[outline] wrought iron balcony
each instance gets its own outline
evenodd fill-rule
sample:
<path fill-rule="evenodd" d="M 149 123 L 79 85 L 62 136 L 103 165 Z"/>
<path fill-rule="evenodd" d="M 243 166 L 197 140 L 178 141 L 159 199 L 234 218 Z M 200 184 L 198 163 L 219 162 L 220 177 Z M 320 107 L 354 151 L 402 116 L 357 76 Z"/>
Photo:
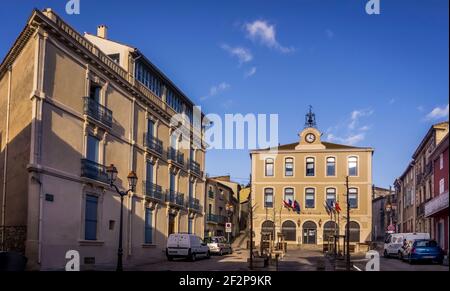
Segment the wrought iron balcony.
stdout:
<path fill-rule="evenodd" d="M 168 148 L 167 156 L 168 160 L 174 161 L 175 162 L 181 165 L 184 165 L 184 154 L 177 150 L 171 147 Z"/>
<path fill-rule="evenodd" d="M 209 213 L 207 216 L 207 222 L 219 223 L 219 216 L 214 214 Z"/>
<path fill-rule="evenodd" d="M 189 160 L 189 169 L 194 173 L 199 176 L 203 176 L 203 173 L 200 168 L 200 164 L 192 160 Z"/>
<path fill-rule="evenodd" d="M 184 194 L 172 190 L 168 190 L 166 196 L 166 201 L 170 203 L 178 206 L 183 207 L 185 206 L 184 201 Z"/>
<path fill-rule="evenodd" d="M 425 203 L 421 203 L 420 205 L 416 207 L 416 215 L 417 217 L 422 216 L 424 215 L 425 211 Z"/>
<path fill-rule="evenodd" d="M 162 155 L 163 151 L 163 145 L 162 141 L 151 135 L 147 133 L 145 134 L 144 135 L 144 146 L 149 149 L 154 151 L 161 155 Z"/>
<path fill-rule="evenodd" d="M 105 166 L 92 161 L 86 159 L 82 159 L 81 162 L 81 177 L 83 177 L 91 179 L 105 183 L 108 183 L 108 177 Z"/>
<path fill-rule="evenodd" d="M 144 193 L 146 197 L 159 200 L 161 201 L 165 201 L 165 196 L 162 190 L 162 187 L 156 184 L 146 181 L 144 181 L 143 184 L 143 193 Z"/>
<path fill-rule="evenodd" d="M 430 163 L 426 164 L 424 171 L 424 176 L 426 177 L 432 173 L 433 171 L 433 164 L 432 162 L 428 162 Z"/>
<path fill-rule="evenodd" d="M 93 99 L 85 96 L 84 101 L 84 113 L 91 118 L 100 122 L 109 127 L 113 126 L 112 125 L 112 111 L 103 106 Z"/>
<path fill-rule="evenodd" d="M 192 209 L 199 212 L 203 209 L 202 208 L 200 204 L 200 201 L 197 199 L 190 197 L 192 198 L 189 198 L 188 204 L 188 208 Z"/>

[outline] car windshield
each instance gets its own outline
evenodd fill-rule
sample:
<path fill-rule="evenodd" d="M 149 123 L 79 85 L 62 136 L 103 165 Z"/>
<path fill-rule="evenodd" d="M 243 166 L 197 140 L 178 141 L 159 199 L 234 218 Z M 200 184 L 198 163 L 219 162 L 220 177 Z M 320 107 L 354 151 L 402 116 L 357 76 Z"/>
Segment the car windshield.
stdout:
<path fill-rule="evenodd" d="M 416 241 L 416 247 L 436 247 L 438 246 L 436 241 L 433 241 L 423 240 L 421 241 Z"/>

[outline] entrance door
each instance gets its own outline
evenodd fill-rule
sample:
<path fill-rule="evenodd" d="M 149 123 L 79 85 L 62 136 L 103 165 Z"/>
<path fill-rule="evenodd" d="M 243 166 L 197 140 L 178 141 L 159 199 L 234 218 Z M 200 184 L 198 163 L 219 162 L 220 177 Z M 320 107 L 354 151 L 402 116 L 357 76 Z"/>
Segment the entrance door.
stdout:
<path fill-rule="evenodd" d="M 171 215 L 173 214 L 169 215 L 168 232 L 169 235 L 175 233 L 175 215 Z"/>
<path fill-rule="evenodd" d="M 311 221 L 308 221 L 304 223 L 303 228 L 303 244 L 316 244 L 317 234 L 317 227 L 315 223 Z"/>

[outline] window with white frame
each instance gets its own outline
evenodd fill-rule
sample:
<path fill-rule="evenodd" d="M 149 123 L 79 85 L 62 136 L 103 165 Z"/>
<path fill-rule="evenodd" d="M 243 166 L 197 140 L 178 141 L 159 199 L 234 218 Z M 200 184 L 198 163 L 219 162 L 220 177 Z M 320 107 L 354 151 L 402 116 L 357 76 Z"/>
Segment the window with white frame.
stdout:
<path fill-rule="evenodd" d="M 313 188 L 307 188 L 305 191 L 305 208 L 315 208 L 315 189 Z"/>
<path fill-rule="evenodd" d="M 274 176 L 274 159 L 270 158 L 269 158 L 265 160 L 265 176 Z"/>
<path fill-rule="evenodd" d="M 294 166 L 294 159 L 292 158 L 286 158 L 285 161 L 285 176 L 289 176 L 289 177 L 293 176 Z"/>
<path fill-rule="evenodd" d="M 442 170 L 444 166 L 444 157 L 443 153 L 441 153 L 439 159 L 439 164 L 440 170 Z"/>
<path fill-rule="evenodd" d="M 331 206 L 335 201 L 336 203 L 336 189 L 334 188 L 327 188 L 326 193 L 326 200 L 327 204 Z"/>
<path fill-rule="evenodd" d="M 311 157 L 306 159 L 306 176 L 315 176 L 315 159 Z"/>
<path fill-rule="evenodd" d="M 439 182 L 439 194 L 443 194 L 445 189 L 445 181 L 443 177 Z"/>
<path fill-rule="evenodd" d="M 349 157 L 348 160 L 348 175 L 351 176 L 358 176 L 358 158 L 356 157 Z"/>
<path fill-rule="evenodd" d="M 273 196 L 274 190 L 271 188 L 266 188 L 264 191 L 264 207 L 267 208 L 272 208 L 273 206 Z"/>
<path fill-rule="evenodd" d="M 289 202 L 289 201 L 292 202 L 294 201 L 294 189 L 292 188 L 285 188 L 284 193 L 284 201 Z"/>
<path fill-rule="evenodd" d="M 347 191 L 349 191 L 348 196 L 350 207 L 351 209 L 355 209 L 358 208 L 358 189 L 356 188 L 351 188 Z"/>
<path fill-rule="evenodd" d="M 328 157 L 327 160 L 327 176 L 335 176 L 336 174 L 336 159 L 333 157 Z"/>

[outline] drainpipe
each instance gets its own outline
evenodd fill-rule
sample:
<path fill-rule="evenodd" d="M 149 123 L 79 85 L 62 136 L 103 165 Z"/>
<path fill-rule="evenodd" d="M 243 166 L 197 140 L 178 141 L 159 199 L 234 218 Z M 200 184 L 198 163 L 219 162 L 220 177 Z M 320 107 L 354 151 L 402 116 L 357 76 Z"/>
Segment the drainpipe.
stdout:
<path fill-rule="evenodd" d="M 9 129 L 10 111 L 11 95 L 12 73 L 12 68 L 10 65 L 8 68 L 8 79 L 9 77 L 8 84 L 7 102 L 6 117 L 6 129 L 5 136 L 6 134 L 5 154 L 4 161 L 3 182 L 2 205 L 2 251 L 6 251 L 5 245 L 6 221 L 6 196 L 7 178 L 6 180 L 8 161 L 8 157 L 9 135 Z"/>

